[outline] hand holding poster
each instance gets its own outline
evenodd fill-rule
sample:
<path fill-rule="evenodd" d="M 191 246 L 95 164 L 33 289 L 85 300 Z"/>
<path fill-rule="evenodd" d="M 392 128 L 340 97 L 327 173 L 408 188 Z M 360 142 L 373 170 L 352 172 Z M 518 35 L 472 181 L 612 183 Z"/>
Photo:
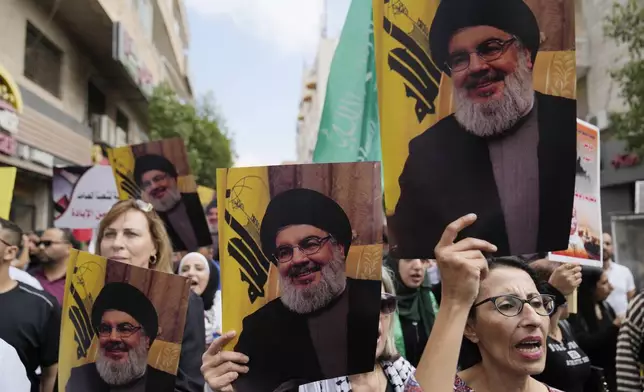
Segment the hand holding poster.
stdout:
<path fill-rule="evenodd" d="M 197 185 L 190 171 L 187 153 L 182 139 L 176 138 L 108 150 L 110 163 L 114 172 L 120 199 L 125 200 L 130 198 L 141 199 L 151 204 L 163 220 L 175 251 L 192 251 L 212 244 L 202 205 L 197 192 Z"/>
<path fill-rule="evenodd" d="M 577 157 L 574 206 L 570 229 L 569 245 L 567 249 L 550 253 L 549 259 L 554 261 L 575 262 L 582 264 L 602 268 L 602 230 L 600 196 L 600 155 L 599 128 L 577 119 Z"/>
<path fill-rule="evenodd" d="M 63 312 L 60 350 L 58 366 L 59 373 L 58 390 L 69 392 L 108 391 L 120 386 L 128 385 L 131 391 L 143 392 L 147 391 L 174 392 L 175 378 L 178 368 L 189 297 L 189 281 L 179 276 L 133 266 L 74 250 L 69 257 Z"/>
<path fill-rule="evenodd" d="M 110 166 L 71 166 L 63 168 L 54 168 L 54 173 L 52 185 L 52 192 L 54 204 L 54 223 L 56 227 L 75 229 L 91 229 L 96 228 L 103 217 L 119 199 L 113 172 Z"/>
<path fill-rule="evenodd" d="M 382 256 L 381 176 L 378 163 L 367 162 L 347 164 L 322 164 L 224 169 L 218 170 L 218 205 L 224 209 L 220 223 L 220 237 L 222 264 L 223 310 L 224 331 L 236 330 L 238 338 L 226 348 L 246 354 L 250 358 L 249 373 L 240 375 L 234 384 L 236 392 L 272 391 L 288 382 L 306 383 L 329 378 L 372 371 L 374 366 L 380 303 L 380 279 Z"/>
<path fill-rule="evenodd" d="M 571 1 L 471 0 L 429 1 L 425 0 L 374 0 L 374 9 L 386 201 L 390 250 L 394 258 L 433 258 L 433 251 L 445 227 L 454 220 L 469 213 L 477 214 L 477 221 L 461 233 L 462 238 L 473 237 L 486 240 L 497 246 L 496 256 L 524 254 L 566 249 L 574 191 L 576 147 L 576 127 L 574 29 L 574 8 Z"/>

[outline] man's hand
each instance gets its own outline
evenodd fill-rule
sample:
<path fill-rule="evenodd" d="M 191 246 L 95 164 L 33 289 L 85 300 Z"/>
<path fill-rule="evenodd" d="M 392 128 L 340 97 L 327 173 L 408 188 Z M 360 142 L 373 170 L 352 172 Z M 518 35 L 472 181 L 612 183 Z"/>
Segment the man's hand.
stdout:
<path fill-rule="evenodd" d="M 563 263 L 554 270 L 548 282 L 565 296 L 572 294 L 577 287 L 581 284 L 582 276 L 582 268 L 580 264 L 574 263 Z"/>
<path fill-rule="evenodd" d="M 435 249 L 435 254 L 441 277 L 443 294 L 442 301 L 451 301 L 471 306 L 478 294 L 480 280 L 485 278 L 488 270 L 486 258 L 482 252 L 497 252 L 496 246 L 486 241 L 474 238 L 467 238 L 454 243 L 460 232 L 475 222 L 477 218 L 475 214 L 468 214 L 449 224 L 444 231 L 442 236 Z"/>
<path fill-rule="evenodd" d="M 206 382 L 214 392 L 235 392 L 232 383 L 239 377 L 239 373 L 247 373 L 249 369 L 245 364 L 249 363 L 249 358 L 245 354 L 228 351 L 222 351 L 222 348 L 236 336 L 236 331 L 230 331 L 214 340 L 206 352 L 202 357 L 202 362 L 201 371 Z"/>

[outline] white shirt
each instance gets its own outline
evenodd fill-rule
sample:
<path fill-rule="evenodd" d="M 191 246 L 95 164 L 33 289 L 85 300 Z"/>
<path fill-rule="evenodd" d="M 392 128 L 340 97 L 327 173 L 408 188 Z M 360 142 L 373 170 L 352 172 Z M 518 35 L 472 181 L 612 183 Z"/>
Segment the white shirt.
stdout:
<path fill-rule="evenodd" d="M 608 277 L 609 282 L 613 286 L 613 290 L 606 300 L 611 306 L 618 317 L 625 317 L 628 306 L 628 300 L 627 293 L 635 289 L 634 277 L 628 267 L 622 265 L 611 261 L 609 268 L 605 271 Z"/>
<path fill-rule="evenodd" d="M 39 290 L 44 291 L 42 286 L 38 280 L 34 277 L 28 273 L 24 271 L 13 266 L 9 266 L 9 275 L 11 279 L 28 285 Z"/>
<path fill-rule="evenodd" d="M 0 364 L 3 364 L 0 367 L 0 391 L 23 392 L 29 392 L 31 389 L 31 384 L 27 376 L 26 370 L 15 349 L 3 340 L 0 338 Z"/>

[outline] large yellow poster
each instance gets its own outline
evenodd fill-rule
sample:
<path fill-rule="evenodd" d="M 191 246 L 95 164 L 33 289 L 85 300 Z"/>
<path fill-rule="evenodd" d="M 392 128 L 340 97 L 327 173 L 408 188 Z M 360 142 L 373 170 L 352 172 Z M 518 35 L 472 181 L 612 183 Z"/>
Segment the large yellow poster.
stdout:
<path fill-rule="evenodd" d="M 573 0 L 373 0 L 376 56 L 385 192 L 385 204 L 391 255 L 398 258 L 433 258 L 433 249 L 446 225 L 466 213 L 477 213 L 478 221 L 462 234 L 488 240 L 498 246 L 497 256 L 557 250 L 566 247 L 574 190 L 574 166 L 576 155 L 576 92 L 574 5 Z"/>
<path fill-rule="evenodd" d="M 298 165 L 221 169 L 217 173 L 217 192 L 219 211 L 219 230 L 224 331 L 234 330 L 238 333 L 226 349 L 243 353 L 250 357 L 250 372 L 241 375 L 234 385 L 237 392 L 275 391 L 283 383 L 296 380 L 314 381 L 372 370 L 378 331 L 383 226 L 380 164 L 372 162 L 359 163 Z M 322 340 L 310 339 L 309 326 L 317 331 L 313 334 Z"/>

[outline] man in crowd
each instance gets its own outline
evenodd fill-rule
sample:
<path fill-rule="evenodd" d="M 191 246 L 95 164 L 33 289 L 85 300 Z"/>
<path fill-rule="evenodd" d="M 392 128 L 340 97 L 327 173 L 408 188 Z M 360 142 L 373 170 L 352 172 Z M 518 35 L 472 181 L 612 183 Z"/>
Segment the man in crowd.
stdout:
<path fill-rule="evenodd" d="M 67 260 L 74 243 L 76 243 L 71 231 L 67 229 L 49 228 L 42 235 L 38 245 L 41 250 L 41 265 L 29 271 L 39 282 L 46 292 L 54 296 L 61 307 L 63 303 L 67 268 Z"/>
<path fill-rule="evenodd" d="M 99 348 L 96 361 L 73 369 L 66 388 L 67 392 L 107 392 L 117 388 L 133 392 L 174 392 L 175 376 L 148 366 L 148 352 L 157 336 L 158 328 L 158 315 L 153 305 L 142 292 L 127 283 L 116 282 L 107 284 L 100 292 L 92 308 L 91 316 L 92 326 L 99 338 Z"/>
<path fill-rule="evenodd" d="M 15 223 L 0 218 L 0 338 L 15 349 L 27 372 L 28 377 L 31 383 L 31 392 L 53 392 L 57 370 L 61 314 L 61 310 L 55 298 L 47 293 L 11 279 L 9 272 L 11 262 L 15 259 L 22 237 L 22 231 Z M 35 372 L 40 366 L 41 372 L 40 378 Z"/>
<path fill-rule="evenodd" d="M 624 318 L 628 307 L 628 302 L 636 295 L 636 289 L 633 275 L 627 266 L 613 262 L 613 241 L 611 235 L 607 233 L 603 233 L 603 268 L 613 289 L 606 301 L 610 304 L 618 318 Z"/>
<path fill-rule="evenodd" d="M 280 296 L 244 319 L 243 327 L 235 350 L 250 357 L 249 372 L 239 378 L 235 385 L 236 392 L 274 390 L 288 380 L 308 380 L 307 382 L 372 371 L 375 358 L 380 295 L 380 282 L 346 278 L 345 263 L 351 243 L 352 231 L 349 219 L 341 207 L 328 197 L 310 189 L 294 189 L 282 193 L 271 199 L 261 223 L 260 233 L 262 252 L 273 261 L 279 273 Z"/>
<path fill-rule="evenodd" d="M 203 209 L 197 193 L 181 193 L 178 187 L 178 174 L 176 168 L 168 159 L 160 155 L 150 154 L 137 157 L 135 162 L 134 175 L 134 180 L 142 192 L 142 198 L 151 204 L 163 220 L 175 251 L 193 251 L 203 246 L 211 246 L 211 240 Z"/>
<path fill-rule="evenodd" d="M 218 231 L 218 214 L 217 201 L 215 197 L 205 208 L 205 212 L 208 224 L 209 230 L 212 240 L 213 255 L 213 259 L 219 261 L 219 254 Z"/>
<path fill-rule="evenodd" d="M 396 258 L 433 258 L 433 249 L 438 242 L 444 227 L 457 218 L 468 213 L 477 213 L 477 221 L 460 235 L 486 240 L 498 247 L 498 256 L 567 249 L 571 215 L 573 206 L 576 160 L 576 107 L 575 100 L 541 94 L 533 90 L 533 70 L 540 42 L 540 33 L 536 18 L 523 0 L 451 0 L 440 2 L 429 35 L 431 56 L 435 64 L 450 77 L 454 92 L 455 113 L 443 119 L 411 141 L 407 161 L 399 180 L 401 195 L 390 223 L 391 253 Z"/>

